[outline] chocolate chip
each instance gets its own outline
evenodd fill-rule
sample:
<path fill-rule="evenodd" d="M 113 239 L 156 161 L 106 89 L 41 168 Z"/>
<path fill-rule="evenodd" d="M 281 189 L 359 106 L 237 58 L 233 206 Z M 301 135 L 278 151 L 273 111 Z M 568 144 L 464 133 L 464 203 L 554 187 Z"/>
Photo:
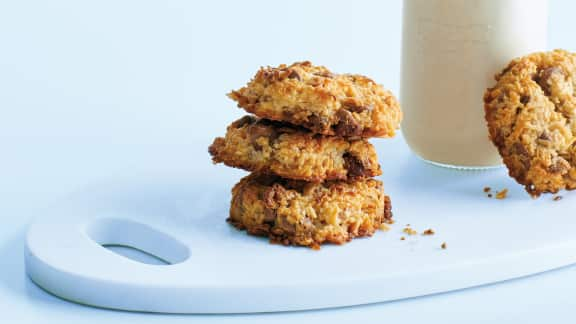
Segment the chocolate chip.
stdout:
<path fill-rule="evenodd" d="M 361 127 L 358 123 L 354 118 L 351 112 L 345 109 L 340 109 L 337 114 L 338 119 L 338 123 L 334 127 L 334 131 L 337 136 L 348 137 L 358 137 L 362 135 L 362 131 Z"/>
<path fill-rule="evenodd" d="M 527 96 L 525 95 L 520 98 L 520 102 L 525 105 L 526 104 L 530 101 L 530 96 Z"/>
<path fill-rule="evenodd" d="M 550 79 L 554 77 L 556 74 L 556 76 L 560 75 L 564 75 L 564 74 L 561 68 L 554 66 L 553 66 L 540 71 L 534 78 L 534 81 L 538 83 L 546 95 L 550 95 Z"/>
<path fill-rule="evenodd" d="M 304 126 L 304 127 L 310 129 L 314 131 L 321 132 L 327 129 L 328 127 L 328 121 L 325 117 L 317 115 L 312 115 L 308 116 L 308 119 Z"/>
<path fill-rule="evenodd" d="M 358 104 L 355 100 L 346 100 L 342 102 L 342 104 L 343 108 L 349 111 L 357 113 L 360 113 L 367 110 L 371 109 L 371 107 Z"/>
<path fill-rule="evenodd" d="M 519 143 L 514 143 L 513 145 L 513 149 L 515 152 L 516 153 L 523 156 L 529 156 L 529 152 L 527 150 L 524 146 L 523 144 Z"/>
<path fill-rule="evenodd" d="M 515 153 L 519 155 L 519 160 L 522 164 L 523 166 L 526 170 L 530 169 L 531 165 L 530 153 L 528 151 L 525 147 L 525 146 L 520 143 L 514 143 L 512 148 Z"/>
<path fill-rule="evenodd" d="M 301 80 L 301 78 L 299 74 L 294 70 L 292 70 L 287 77 L 290 79 L 294 79 Z"/>
<path fill-rule="evenodd" d="M 255 149 L 260 151 L 263 147 L 259 144 L 257 140 L 261 137 L 267 137 L 271 140 L 273 140 L 277 135 L 275 129 L 276 128 L 268 127 L 258 124 L 254 124 L 250 129 L 249 134 L 250 138 L 250 142 Z"/>
<path fill-rule="evenodd" d="M 264 223 L 272 225 L 275 223 L 276 215 L 277 215 L 276 210 L 268 207 L 265 207 L 264 210 L 264 217 L 263 219 Z"/>
<path fill-rule="evenodd" d="M 245 116 L 240 119 L 234 122 L 231 126 L 238 129 L 239 128 L 241 128 L 246 125 L 254 123 L 256 120 L 254 117 L 250 116 Z"/>
<path fill-rule="evenodd" d="M 345 164 L 345 168 L 346 168 L 348 172 L 348 176 L 353 177 L 358 177 L 365 176 L 366 174 L 366 169 L 364 165 L 361 160 L 360 160 L 355 156 L 354 156 L 349 153 L 345 153 L 343 157 Z"/>
<path fill-rule="evenodd" d="M 277 80 L 279 76 L 279 74 L 278 70 L 264 70 L 262 74 L 263 79 L 268 82 L 273 82 Z"/>
<path fill-rule="evenodd" d="M 548 167 L 548 171 L 552 173 L 558 174 L 563 174 L 567 172 L 571 167 L 568 161 L 560 157 L 558 157 L 554 163 Z"/>
<path fill-rule="evenodd" d="M 393 215 L 392 212 L 391 200 L 390 199 L 388 196 L 385 196 L 384 199 L 384 219 L 388 221 L 390 221 L 391 220 Z"/>
<path fill-rule="evenodd" d="M 507 135 L 505 131 L 501 129 L 499 129 L 495 131 L 496 133 L 494 137 L 493 138 L 494 143 L 498 145 L 499 146 L 503 145 L 506 137 L 507 137 Z"/>
<path fill-rule="evenodd" d="M 543 132 L 542 132 L 538 138 L 539 140 L 550 141 L 551 139 L 549 134 L 547 134 L 549 133 L 545 131 Z"/>
<path fill-rule="evenodd" d="M 266 208 L 275 209 L 278 207 L 279 202 L 280 198 L 285 191 L 284 187 L 276 183 L 271 186 L 273 187 L 266 190 L 263 195 L 263 199 L 262 199 Z"/>

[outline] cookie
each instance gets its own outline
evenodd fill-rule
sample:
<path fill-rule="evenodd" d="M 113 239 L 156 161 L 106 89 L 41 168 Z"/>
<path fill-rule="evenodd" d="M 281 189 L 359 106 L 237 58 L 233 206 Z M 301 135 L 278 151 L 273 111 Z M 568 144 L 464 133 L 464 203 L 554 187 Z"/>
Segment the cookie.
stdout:
<path fill-rule="evenodd" d="M 485 92 L 484 98 L 486 119 L 491 139 L 498 149 L 512 177 L 525 186 L 529 194 L 536 197 L 543 193 L 555 193 L 562 189 L 572 190 L 576 188 L 576 117 L 576 55 L 563 50 L 556 50 L 551 52 L 536 53 L 514 60 L 500 73 L 496 76 L 496 85 Z"/>
<path fill-rule="evenodd" d="M 324 243 L 342 244 L 356 237 L 370 236 L 384 224 L 392 222 L 391 203 L 389 197 L 384 194 L 382 182 L 374 179 L 363 179 L 349 182 L 339 181 L 332 181 L 321 183 L 313 183 L 283 179 L 275 176 L 252 174 L 242 179 L 233 189 L 229 222 L 239 229 L 245 229 L 249 234 L 268 237 L 274 243 L 305 246 L 317 248 Z"/>
<path fill-rule="evenodd" d="M 316 133 L 356 138 L 379 137 L 393 137 L 400 124 L 402 115 L 398 101 L 392 93 L 365 76 L 348 74 L 335 74 L 322 66 L 314 66 L 309 62 L 299 62 L 287 66 L 261 68 L 247 85 L 239 90 L 230 92 L 229 97 L 236 101 L 241 108 L 262 118 L 286 122 L 307 128 Z"/>
<path fill-rule="evenodd" d="M 228 126 L 226 136 L 222 138 L 216 138 L 209 148 L 214 163 L 222 162 L 226 165 L 260 173 L 275 174 L 285 178 L 318 182 L 329 180 L 343 180 L 376 176 L 382 174 L 374 147 L 365 140 L 349 140 L 338 137 L 314 134 L 306 129 L 268 120 L 245 116 Z"/>

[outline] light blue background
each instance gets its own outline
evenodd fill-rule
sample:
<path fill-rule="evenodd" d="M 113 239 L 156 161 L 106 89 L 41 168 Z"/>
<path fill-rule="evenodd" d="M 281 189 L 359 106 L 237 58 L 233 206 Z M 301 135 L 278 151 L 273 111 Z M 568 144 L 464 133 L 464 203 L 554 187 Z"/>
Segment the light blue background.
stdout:
<path fill-rule="evenodd" d="M 257 322 L 306 320 L 311 323 L 320 321 L 341 322 L 428 321 L 434 319 L 445 323 L 484 322 L 490 319 L 529 323 L 572 318 L 576 299 L 576 268 L 572 267 L 538 276 L 497 285 L 436 296 L 384 304 L 335 310 L 262 315 L 210 316 L 174 316 L 148 315 L 94 309 L 64 302 L 41 291 L 24 277 L 22 249 L 25 225 L 48 205 L 88 184 L 115 177 L 137 177 L 152 172 L 164 174 L 190 173 L 203 183 L 242 173 L 228 168 L 209 166 L 206 148 L 214 137 L 223 134 L 226 125 L 243 113 L 223 94 L 244 84 L 258 67 L 307 59 L 337 71 L 367 74 L 398 94 L 399 82 L 401 19 L 401 1 L 5 1 L 0 1 L 0 313 L 11 322 L 150 322 Z M 549 47 L 576 50 L 575 1 L 551 0 Z M 376 144 L 381 150 L 386 144 L 378 140 Z"/>

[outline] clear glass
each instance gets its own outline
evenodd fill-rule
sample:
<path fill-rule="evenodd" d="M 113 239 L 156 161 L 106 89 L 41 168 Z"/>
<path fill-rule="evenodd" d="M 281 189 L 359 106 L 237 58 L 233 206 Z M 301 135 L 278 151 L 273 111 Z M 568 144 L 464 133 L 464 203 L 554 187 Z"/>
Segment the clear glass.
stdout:
<path fill-rule="evenodd" d="M 547 36 L 548 0 L 404 0 L 402 55 L 401 102 L 404 115 L 402 130 L 405 140 L 413 151 L 423 159 L 436 164 L 461 168 L 483 168 L 501 165 L 501 159 L 493 144 L 489 141 L 486 123 L 484 118 L 483 95 L 486 89 L 494 84 L 494 75 L 503 69 L 511 59 L 534 52 L 546 50 Z"/>

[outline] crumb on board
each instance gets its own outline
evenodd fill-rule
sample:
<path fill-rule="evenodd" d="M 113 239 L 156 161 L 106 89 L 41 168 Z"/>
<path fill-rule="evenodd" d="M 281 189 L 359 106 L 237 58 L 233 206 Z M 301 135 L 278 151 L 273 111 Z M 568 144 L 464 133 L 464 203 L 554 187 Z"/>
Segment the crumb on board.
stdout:
<path fill-rule="evenodd" d="M 380 223 L 379 229 L 383 231 L 388 231 L 390 230 L 390 226 L 388 224 L 382 223 L 381 225 Z"/>
<path fill-rule="evenodd" d="M 500 191 L 496 193 L 496 194 L 495 198 L 498 199 L 504 199 L 506 198 L 508 193 L 508 189 L 504 189 Z"/>
<path fill-rule="evenodd" d="M 435 231 L 434 230 L 430 228 L 431 229 L 427 229 L 421 233 L 423 234 L 421 235 L 427 236 L 436 234 L 435 233 Z"/>
<path fill-rule="evenodd" d="M 403 230 L 403 232 L 409 235 L 414 235 L 418 234 L 418 232 L 410 227 L 408 226 L 410 225 L 406 226 Z"/>
<path fill-rule="evenodd" d="M 489 198 L 494 198 L 502 200 L 503 199 L 507 198 L 508 190 L 506 188 L 499 191 L 496 191 L 494 195 L 491 187 L 486 186 L 485 188 L 484 186 L 483 192 L 487 194 L 485 195 Z"/>
<path fill-rule="evenodd" d="M 444 241 L 441 245 L 442 250 L 443 249 L 446 249 L 447 247 L 446 241 L 445 243 Z"/>
<path fill-rule="evenodd" d="M 560 195 L 557 195 L 553 197 L 554 202 L 555 201 L 558 201 L 562 199 L 564 197 Z"/>
<path fill-rule="evenodd" d="M 403 240 L 401 241 L 405 240 L 405 238 L 403 235 L 401 238 L 400 236 L 400 240 Z"/>

